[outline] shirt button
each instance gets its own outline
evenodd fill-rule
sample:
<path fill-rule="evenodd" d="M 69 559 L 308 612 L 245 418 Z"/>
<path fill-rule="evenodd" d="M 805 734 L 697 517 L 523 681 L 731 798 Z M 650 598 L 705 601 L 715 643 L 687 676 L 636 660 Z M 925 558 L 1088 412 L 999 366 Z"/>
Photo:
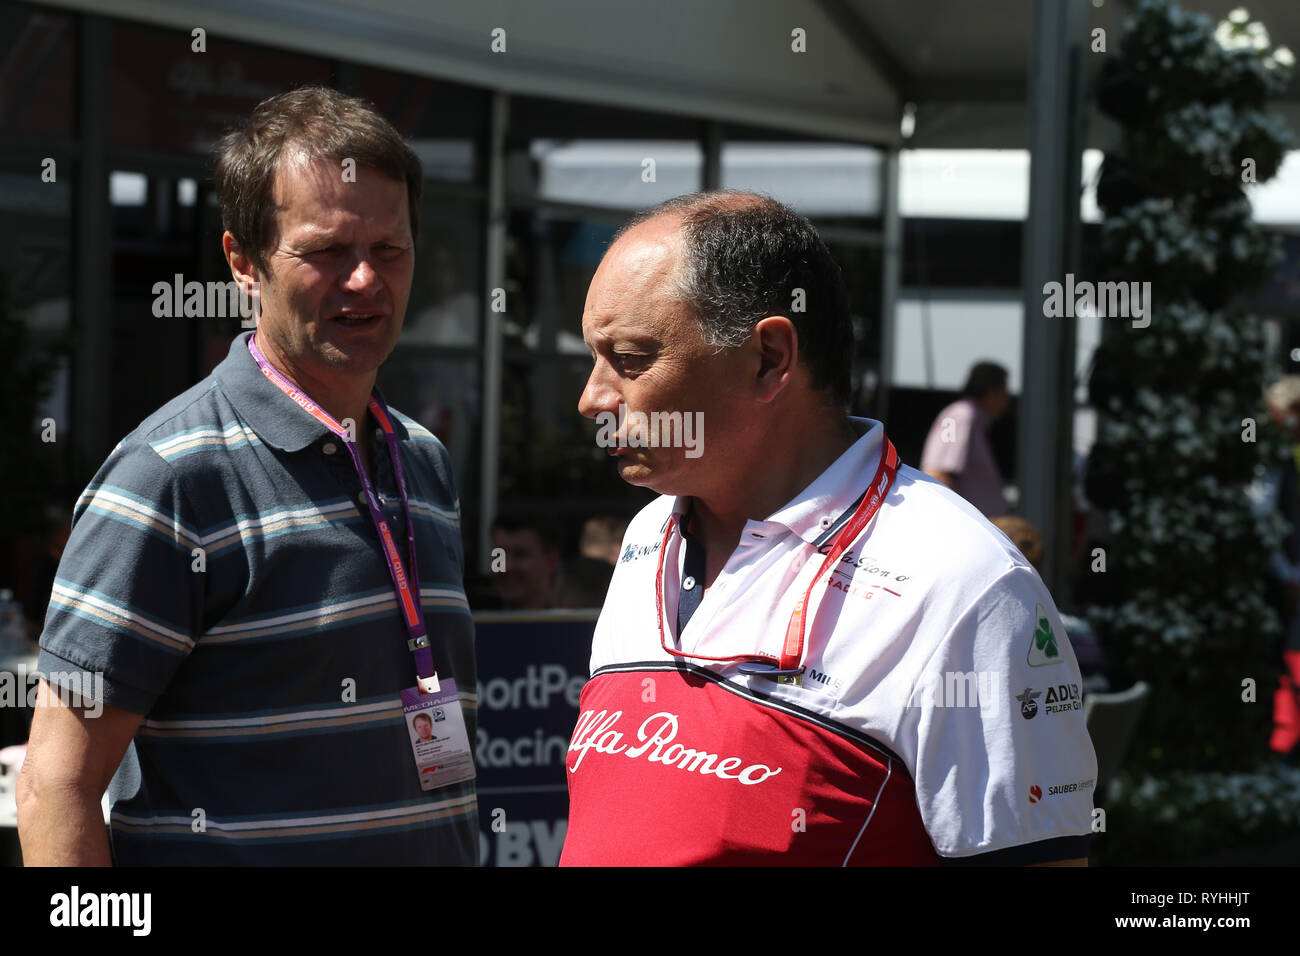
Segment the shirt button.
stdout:
<path fill-rule="evenodd" d="M 683 589 L 688 591 L 693 590 L 696 584 L 696 581 L 693 576 L 687 576 L 682 582 Z"/>
<path fill-rule="evenodd" d="M 322 447 L 322 451 L 327 455 L 333 455 L 337 452 L 338 448 L 336 444 L 332 442 L 327 442 Z"/>
<path fill-rule="evenodd" d="M 832 523 L 832 518 L 829 516 L 822 516 L 819 521 L 820 528 L 824 530 L 829 529 Z"/>

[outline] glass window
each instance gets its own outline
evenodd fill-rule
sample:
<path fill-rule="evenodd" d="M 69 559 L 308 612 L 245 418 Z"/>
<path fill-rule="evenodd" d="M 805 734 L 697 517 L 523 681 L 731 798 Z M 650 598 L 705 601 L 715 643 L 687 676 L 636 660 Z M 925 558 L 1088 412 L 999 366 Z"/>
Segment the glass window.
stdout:
<path fill-rule="evenodd" d="M 4 447 L 4 465 L 0 469 L 0 586 L 11 589 L 26 613 L 29 636 L 37 637 L 49 595 L 62 531 L 71 519 L 70 506 L 84 485 L 84 475 L 73 475 L 70 407 L 72 187 L 77 175 L 71 163 L 60 163 L 58 181 L 42 184 L 38 165 L 0 170 L 0 273 L 0 439 Z"/>
<path fill-rule="evenodd" d="M 867 146 L 837 143 L 799 142 L 725 142 L 721 152 L 721 181 L 724 188 L 762 192 L 793 207 L 805 216 L 824 219 L 879 218 L 881 209 L 881 151 Z"/>
<path fill-rule="evenodd" d="M 218 247 L 220 233 L 210 221 L 201 235 L 196 235 L 196 207 L 182 207 L 180 177 L 134 169 L 116 169 L 109 176 L 113 236 L 111 301 L 112 355 L 99 360 L 111 360 L 114 371 L 110 407 L 110 432 L 113 442 L 132 430 L 141 420 L 203 376 L 204 336 L 222 336 L 228 349 L 230 337 L 239 331 L 239 316 L 226 317 L 174 315 L 175 295 L 160 299 L 155 287 L 161 282 L 174 289 L 179 274 L 181 283 L 230 280 L 229 267 L 213 265 L 216 275 L 204 273 L 204 263 Z"/>
<path fill-rule="evenodd" d="M 672 196 L 699 190 L 703 182 L 702 123 L 692 119 L 528 97 L 517 97 L 512 100 L 507 141 L 508 194 L 513 205 L 548 202 L 631 211 L 647 207 Z"/>
<path fill-rule="evenodd" d="M 531 142 L 528 155 L 534 179 L 536 198 L 542 201 L 635 210 L 649 207 L 675 196 L 699 191 L 702 187 L 703 151 L 697 142 L 664 140 L 556 140 L 538 139 Z"/>
<path fill-rule="evenodd" d="M 852 410 L 855 415 L 873 415 L 881 370 L 881 293 L 882 258 L 880 245 L 831 239 L 826 243 L 841 272 L 847 291 L 854 329 L 853 394 Z"/>
<path fill-rule="evenodd" d="M 1021 285 L 1023 226 L 1020 222 L 928 218 L 903 220 L 902 282 L 905 286 L 925 288 L 942 287 L 1016 289 Z"/>
<path fill-rule="evenodd" d="M 581 320 L 590 281 L 622 217 L 594 218 L 545 211 L 518 211 L 511 215 L 507 251 L 507 311 L 504 323 L 504 335 L 507 347 L 588 357 L 588 352 L 582 338 Z"/>
<path fill-rule="evenodd" d="M 414 419 L 437 436 L 449 452 L 462 511 L 463 540 L 467 551 L 467 567 L 475 564 L 474 548 L 480 507 L 479 497 L 481 446 L 481 359 L 476 356 L 431 355 L 398 347 L 379 371 L 378 384 L 392 406 Z"/>
<path fill-rule="evenodd" d="M 0 132 L 7 135 L 73 138 L 75 125 L 75 85 L 77 80 L 75 19 L 70 15 L 47 8 L 0 0 L 0 20 L 6 27 L 0 34 Z"/>
<path fill-rule="evenodd" d="M 480 343 L 484 302 L 482 272 L 484 215 L 481 202 L 425 196 L 422 202 L 414 279 L 399 348 L 414 346 L 477 348 Z"/>
<path fill-rule="evenodd" d="M 434 433 L 448 449 L 461 502 L 463 535 L 469 568 L 475 566 L 479 501 L 481 442 L 481 344 L 484 307 L 482 261 L 484 213 L 481 202 L 425 195 L 421 209 L 421 222 L 411 294 L 398 346 L 380 371 L 379 383 L 388 401 Z"/>
<path fill-rule="evenodd" d="M 205 53 L 192 53 L 190 33 L 114 21 L 111 48 L 109 107 L 112 117 L 108 133 L 112 146 L 168 153 L 207 155 L 223 132 L 245 120 L 258 101 L 304 84 L 330 85 L 334 74 L 329 60 L 235 41 L 209 33 Z"/>
<path fill-rule="evenodd" d="M 950 219 L 1011 220 L 1022 221 L 1027 214 L 1029 186 L 1029 154 L 1027 150 L 911 149 L 900 152 L 899 201 L 901 214 L 906 217 L 940 217 Z"/>
<path fill-rule="evenodd" d="M 0 270 L 0 309 L 6 322 L 21 323 L 26 344 L 22 355 L 5 355 L 5 361 L 42 362 L 48 358 L 55 362 L 43 384 L 49 389 L 36 404 L 35 421 L 53 417 L 60 435 L 70 427 L 69 360 L 64 350 L 70 347 L 71 317 L 71 180 L 76 177 L 68 167 L 56 182 L 32 186 L 36 176 L 31 170 L 15 171 L 0 170 L 0 215 L 7 227 L 0 234 L 0 261 L 8 265 Z M 12 365 L 5 381 L 17 381 Z M 9 352 L 17 339 L 6 336 Z M 14 421 L 9 410 L 5 411 L 5 421 Z"/>
<path fill-rule="evenodd" d="M 958 391 L 963 387 L 971 365 L 980 360 L 993 360 L 1009 370 L 1009 391 L 1016 395 L 1020 392 L 1023 304 L 1013 289 L 1004 294 L 977 295 L 952 291 L 921 297 L 906 293 L 899 300 L 894 352 L 894 382 L 896 386 Z"/>
<path fill-rule="evenodd" d="M 376 107 L 410 143 L 422 161 L 425 179 L 465 184 L 480 182 L 480 157 L 490 113 L 489 92 L 448 82 L 370 67 L 357 67 L 357 93 Z"/>
<path fill-rule="evenodd" d="M 503 509 L 542 507 L 557 517 L 574 518 L 599 513 L 624 513 L 649 501 L 654 494 L 623 483 L 607 450 L 596 445 L 597 422 L 581 417 L 576 407 L 591 370 L 591 358 L 585 355 L 580 359 L 518 357 L 507 360 L 504 372 L 503 416 L 501 426 L 500 502 Z"/>

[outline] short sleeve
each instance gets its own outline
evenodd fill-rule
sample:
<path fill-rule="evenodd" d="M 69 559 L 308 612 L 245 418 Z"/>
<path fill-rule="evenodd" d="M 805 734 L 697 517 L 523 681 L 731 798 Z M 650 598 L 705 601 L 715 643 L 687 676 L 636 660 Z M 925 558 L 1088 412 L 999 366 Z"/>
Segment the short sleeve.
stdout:
<path fill-rule="evenodd" d="M 927 435 L 923 450 L 921 465 L 923 471 L 943 471 L 959 475 L 966 469 L 973 423 L 969 405 L 957 403 L 943 410 L 933 423 Z"/>
<path fill-rule="evenodd" d="M 905 712 L 905 729 L 916 754 L 914 773 L 919 810 L 939 855 L 968 858 L 987 853 L 1002 862 L 1027 863 L 1088 856 L 1097 759 L 1084 721 L 1080 671 L 1058 613 L 1042 581 L 1029 567 L 1015 566 L 1002 575 L 976 599 L 950 629 L 915 684 Z"/>
<path fill-rule="evenodd" d="M 191 651 L 202 626 L 206 556 L 201 546 L 199 523 L 188 503 L 173 469 L 146 443 L 132 441 L 116 448 L 77 502 L 71 532 L 57 571 L 41 639 L 39 670 L 55 686 L 76 681 L 103 688 L 102 703 L 138 714 L 147 714 Z"/>

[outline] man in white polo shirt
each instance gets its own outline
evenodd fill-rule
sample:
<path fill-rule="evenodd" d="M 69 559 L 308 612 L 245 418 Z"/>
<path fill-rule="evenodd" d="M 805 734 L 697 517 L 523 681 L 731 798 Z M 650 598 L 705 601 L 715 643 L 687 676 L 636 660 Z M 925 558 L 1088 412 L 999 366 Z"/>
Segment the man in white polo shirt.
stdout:
<path fill-rule="evenodd" d="M 847 417 L 853 339 L 846 296 L 837 267 L 809 222 L 771 199 L 743 193 L 708 193 L 675 199 L 638 216 L 619 233 L 592 281 L 582 324 L 595 364 L 578 406 L 583 414 L 619 428 L 601 432 L 624 480 L 661 493 L 630 525 L 594 638 L 591 668 L 567 758 L 571 807 L 562 865 L 1086 863 L 1096 763 L 1079 704 L 1080 674 L 1050 594 L 1013 544 L 959 495 L 898 460 L 880 422 Z M 680 441 L 685 420 L 697 426 L 690 442 Z"/>

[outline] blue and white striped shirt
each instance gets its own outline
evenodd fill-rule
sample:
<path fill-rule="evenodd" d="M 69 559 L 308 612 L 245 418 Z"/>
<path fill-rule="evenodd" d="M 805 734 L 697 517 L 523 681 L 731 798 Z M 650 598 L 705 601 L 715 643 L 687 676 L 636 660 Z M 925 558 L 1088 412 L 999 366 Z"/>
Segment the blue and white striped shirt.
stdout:
<path fill-rule="evenodd" d="M 476 864 L 478 860 L 477 810 L 473 781 L 425 793 L 420 788 L 398 692 L 416 681 L 391 578 L 350 457 L 342 443 L 263 376 L 247 350 L 247 332 L 234 339 L 228 357 L 205 379 L 150 416 L 116 447 L 76 505 L 72 532 L 59 567 L 41 641 L 41 672 L 102 671 L 105 704 L 145 716 L 110 787 L 112 847 L 116 863 L 177 865 Z M 460 515 L 448 452 L 433 434 L 391 409 L 400 440 L 417 543 L 421 599 L 439 676 L 456 680 L 471 742 L 476 738 L 476 681 L 472 622 L 464 591 Z M 374 429 L 375 482 L 396 540 L 405 543 L 407 530 L 385 442 Z"/>

